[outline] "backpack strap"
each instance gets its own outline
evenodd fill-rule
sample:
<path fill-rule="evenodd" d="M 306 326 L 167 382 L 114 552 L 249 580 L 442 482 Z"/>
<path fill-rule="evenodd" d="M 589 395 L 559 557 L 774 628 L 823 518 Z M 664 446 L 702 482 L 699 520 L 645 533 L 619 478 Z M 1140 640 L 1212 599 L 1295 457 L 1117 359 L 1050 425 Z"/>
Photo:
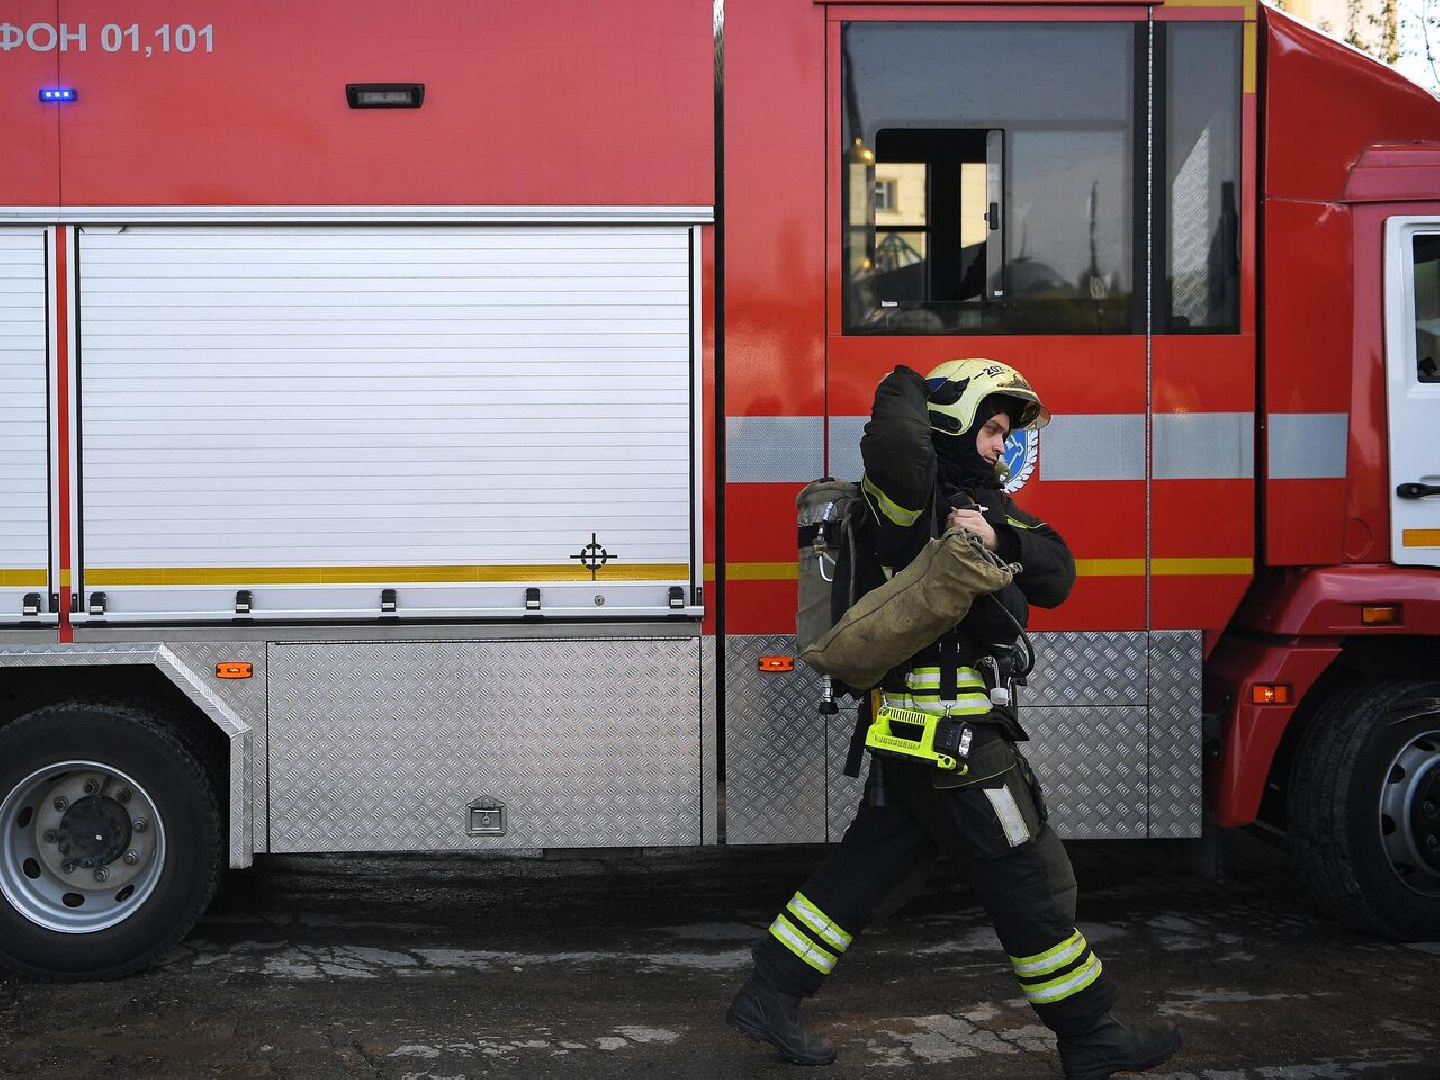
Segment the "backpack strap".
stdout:
<path fill-rule="evenodd" d="M 866 738 L 871 722 L 871 694 L 867 693 L 862 696 L 858 704 L 856 724 L 852 732 L 843 774 L 848 777 L 859 778 L 861 766 L 866 750 Z"/>

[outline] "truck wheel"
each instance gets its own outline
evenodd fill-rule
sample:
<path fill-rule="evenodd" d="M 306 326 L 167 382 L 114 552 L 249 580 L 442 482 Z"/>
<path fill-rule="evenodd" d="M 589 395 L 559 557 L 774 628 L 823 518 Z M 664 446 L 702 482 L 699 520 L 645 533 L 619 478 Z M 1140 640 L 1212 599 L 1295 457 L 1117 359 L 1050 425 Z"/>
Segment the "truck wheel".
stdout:
<path fill-rule="evenodd" d="M 1369 682 L 1343 691 L 1321 705 L 1299 743 L 1292 771 L 1288 810 L 1290 839 L 1301 874 L 1318 905 L 1331 916 L 1356 929 L 1403 940 L 1440 939 L 1440 680 L 1389 679 Z"/>
<path fill-rule="evenodd" d="M 0 729 L 0 964 L 29 976 L 58 980 L 119 977 L 145 966 L 188 932 L 213 897 L 221 868 L 221 836 L 217 800 L 202 767 L 180 741 L 147 713 L 133 707 L 70 703 L 37 709 Z"/>

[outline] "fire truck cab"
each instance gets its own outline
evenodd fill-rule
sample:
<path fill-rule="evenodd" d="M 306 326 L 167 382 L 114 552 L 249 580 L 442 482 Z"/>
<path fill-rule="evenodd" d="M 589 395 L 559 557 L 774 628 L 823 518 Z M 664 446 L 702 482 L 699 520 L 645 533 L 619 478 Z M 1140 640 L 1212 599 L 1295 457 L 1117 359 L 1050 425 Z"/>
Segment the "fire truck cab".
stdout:
<path fill-rule="evenodd" d="M 819 677 L 794 665 L 795 493 L 816 476 L 859 479 L 858 441 L 877 381 L 900 363 L 922 372 L 957 356 L 990 356 L 1022 369 L 1056 417 L 1043 432 L 1017 432 L 1006 450 L 1015 498 L 1066 535 L 1080 574 L 1069 602 L 1033 620 L 1038 665 L 1022 693 L 1028 746 L 1062 836 L 1185 839 L 1262 819 L 1287 832 L 1319 904 L 1354 925 L 1402 937 L 1440 934 L 1440 375 L 1440 147 L 1434 98 L 1354 51 L 1254 2 L 858 4 L 834 0 L 636 1 L 620 12 L 572 0 L 496 6 L 443 1 L 411 9 L 311 0 L 276 11 L 190 0 L 183 14 L 138 0 L 122 14 L 93 0 L 18 0 L 0 24 L 0 388 L 0 964 L 39 978 L 111 977 L 143 967 L 190 930 L 222 873 L 267 852 L 512 851 L 838 840 L 862 790 L 843 770 L 856 709 L 818 713 Z"/>

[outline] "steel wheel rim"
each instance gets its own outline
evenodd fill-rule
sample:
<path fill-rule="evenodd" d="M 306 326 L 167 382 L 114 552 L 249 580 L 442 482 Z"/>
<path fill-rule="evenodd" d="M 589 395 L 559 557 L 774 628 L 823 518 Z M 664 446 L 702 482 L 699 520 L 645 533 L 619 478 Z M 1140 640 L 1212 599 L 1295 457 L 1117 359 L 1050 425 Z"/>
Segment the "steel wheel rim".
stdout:
<path fill-rule="evenodd" d="M 1382 782 L 1379 825 L 1382 847 L 1391 870 L 1408 889 L 1427 897 L 1440 897 L 1440 849 L 1427 845 L 1427 841 L 1440 835 L 1440 757 L 1440 728 L 1413 737 L 1394 755 Z"/>
<path fill-rule="evenodd" d="M 166 851 L 164 823 L 150 794 L 129 775 L 111 766 L 88 760 L 65 760 L 35 771 L 11 788 L 0 805 L 0 888 L 11 907 L 27 920 L 48 930 L 73 934 L 97 932 L 116 925 L 137 911 L 153 892 L 164 869 Z"/>

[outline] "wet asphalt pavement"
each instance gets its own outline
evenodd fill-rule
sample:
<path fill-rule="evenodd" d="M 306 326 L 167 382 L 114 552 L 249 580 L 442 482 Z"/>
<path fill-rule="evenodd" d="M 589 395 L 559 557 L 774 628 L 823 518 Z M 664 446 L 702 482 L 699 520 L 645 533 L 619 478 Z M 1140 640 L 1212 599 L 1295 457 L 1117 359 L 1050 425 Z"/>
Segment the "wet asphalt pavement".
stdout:
<path fill-rule="evenodd" d="M 113 983 L 53 985 L 0 976 L 0 1074 L 42 1077 L 383 1077 L 754 1077 L 829 1080 L 863 1076 L 1060 1077 L 1053 1040 L 1024 1005 L 997 943 L 963 883 L 940 867 L 931 881 L 858 940 L 822 994 L 806 1007 L 812 1026 L 836 1039 L 841 1058 L 827 1069 L 803 1070 L 725 1028 L 722 1012 L 748 966 L 748 947 L 822 854 L 818 848 L 727 849 L 552 858 L 364 857 L 270 858 L 231 876 L 211 911 L 184 943 L 148 972 Z M 1440 1078 L 1440 944 L 1396 944 L 1352 934 L 1323 923 L 1298 892 L 1284 852 L 1250 834 L 1226 834 L 1221 884 L 1194 873 L 1191 844 L 1072 844 L 1081 887 L 1080 926 L 1123 988 L 1122 1010 L 1163 1014 L 1182 1023 L 1187 1041 L 1177 1057 L 1152 1075 L 1177 1080 L 1316 1080 L 1335 1077 Z"/>

